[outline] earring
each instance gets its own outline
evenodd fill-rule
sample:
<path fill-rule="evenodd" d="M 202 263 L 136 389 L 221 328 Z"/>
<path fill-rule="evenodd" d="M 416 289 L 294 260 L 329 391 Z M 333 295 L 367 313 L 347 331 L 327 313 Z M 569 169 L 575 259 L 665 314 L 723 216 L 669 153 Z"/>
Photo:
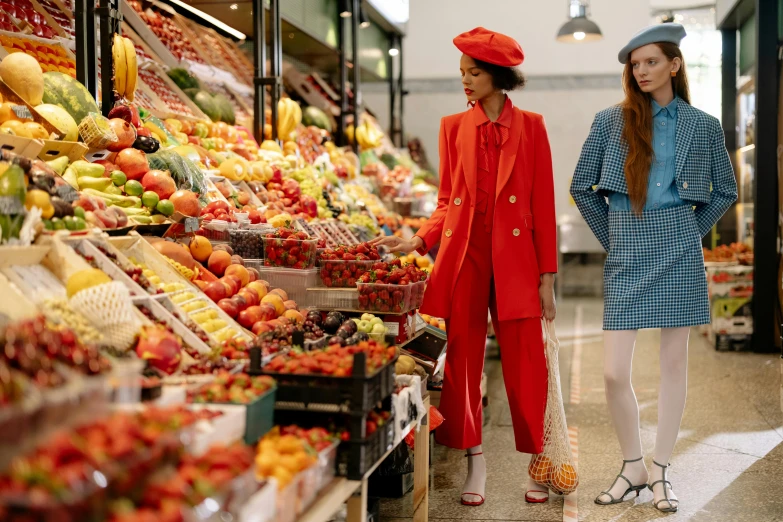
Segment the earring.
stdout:
<path fill-rule="evenodd" d="M 677 73 L 677 71 L 673 71 L 671 72 L 671 76 L 672 78 L 676 77 Z"/>

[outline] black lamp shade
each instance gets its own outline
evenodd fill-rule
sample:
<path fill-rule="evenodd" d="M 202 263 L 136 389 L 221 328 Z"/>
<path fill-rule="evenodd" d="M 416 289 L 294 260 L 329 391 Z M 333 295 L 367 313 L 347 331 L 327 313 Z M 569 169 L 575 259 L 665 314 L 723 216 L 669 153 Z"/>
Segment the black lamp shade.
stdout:
<path fill-rule="evenodd" d="M 557 40 L 561 42 L 574 43 L 596 41 L 602 39 L 602 34 L 598 26 L 593 22 L 585 17 L 576 17 L 565 23 L 560 29 L 557 36 Z M 585 38 L 579 39 L 574 36 L 575 33 L 583 33 Z"/>

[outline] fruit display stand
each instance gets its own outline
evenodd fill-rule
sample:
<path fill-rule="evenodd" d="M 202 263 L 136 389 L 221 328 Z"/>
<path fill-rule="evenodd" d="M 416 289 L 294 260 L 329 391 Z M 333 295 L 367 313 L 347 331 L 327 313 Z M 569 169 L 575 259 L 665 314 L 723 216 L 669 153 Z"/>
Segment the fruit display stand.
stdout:
<path fill-rule="evenodd" d="M 71 50 L 60 41 L 43 38 L 34 35 L 30 35 L 0 31 L 0 60 L 12 52 L 27 52 L 38 60 L 44 72 L 50 71 L 61 72 L 75 78 L 75 57 Z"/>
<path fill-rule="evenodd" d="M 182 17 L 175 17 L 183 31 L 190 36 L 192 44 L 206 62 L 224 70 L 235 77 L 239 81 L 247 85 L 252 85 L 252 65 L 249 69 L 247 64 L 241 61 L 236 53 L 226 45 L 222 39 L 214 30 Z"/>
<path fill-rule="evenodd" d="M 152 50 L 161 60 L 161 64 L 170 67 L 177 67 L 180 61 L 172 52 L 158 37 L 153 30 L 142 18 L 137 10 L 126 0 L 121 0 L 120 5 L 120 10 L 124 19 Z"/>
<path fill-rule="evenodd" d="M 157 63 L 148 61 L 139 68 L 139 85 L 143 87 L 146 95 L 150 97 L 155 104 L 157 116 L 161 118 L 184 118 L 196 121 L 209 121 L 208 117 L 189 99 L 165 73 Z"/>

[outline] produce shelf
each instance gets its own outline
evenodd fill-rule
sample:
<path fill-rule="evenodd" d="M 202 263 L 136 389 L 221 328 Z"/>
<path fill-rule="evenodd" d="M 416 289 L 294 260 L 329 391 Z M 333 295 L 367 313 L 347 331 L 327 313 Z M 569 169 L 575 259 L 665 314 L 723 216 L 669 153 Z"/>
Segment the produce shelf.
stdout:
<path fill-rule="evenodd" d="M 153 101 L 157 112 L 162 118 L 177 117 L 201 121 L 211 121 L 187 96 L 168 76 L 156 62 L 148 61 L 138 69 L 140 86 L 146 87 L 146 93 Z M 166 108 L 162 113 L 160 107 Z"/>

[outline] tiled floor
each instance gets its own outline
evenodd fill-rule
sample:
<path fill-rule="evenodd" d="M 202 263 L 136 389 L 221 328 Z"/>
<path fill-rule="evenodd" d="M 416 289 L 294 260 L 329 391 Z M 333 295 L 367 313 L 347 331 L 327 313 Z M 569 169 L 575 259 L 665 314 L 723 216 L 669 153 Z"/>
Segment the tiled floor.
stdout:
<path fill-rule="evenodd" d="M 621 453 L 609 420 L 603 391 L 601 325 L 601 300 L 573 299 L 560 302 L 557 323 L 561 341 L 560 364 L 568 424 L 578 428 L 579 468 L 581 480 L 577 495 L 579 521 L 649 521 L 665 518 L 669 521 L 783 522 L 783 415 L 780 408 L 780 356 L 775 354 L 717 353 L 695 330 L 691 333 L 688 401 L 669 476 L 681 501 L 679 513 L 666 516 L 651 506 L 652 493 L 644 491 L 637 501 L 606 507 L 594 505 L 593 498 L 610 485 L 621 466 Z M 429 513 L 430 520 L 563 521 L 563 498 L 554 496 L 544 505 L 527 505 L 523 498 L 528 456 L 515 453 L 500 365 L 490 349 L 486 369 L 489 376 L 490 418 L 484 434 L 484 450 L 488 464 L 487 503 L 474 509 L 458 504 L 466 466 L 463 453 L 436 446 L 433 456 Z M 654 444 L 657 415 L 658 359 L 659 332 L 652 330 L 639 333 L 635 355 L 633 381 L 640 405 L 643 443 L 649 467 Z M 402 499 L 381 501 L 382 522 L 403 522 L 412 516 L 410 495 Z M 581 352 L 578 404 L 570 404 L 574 352 Z"/>

